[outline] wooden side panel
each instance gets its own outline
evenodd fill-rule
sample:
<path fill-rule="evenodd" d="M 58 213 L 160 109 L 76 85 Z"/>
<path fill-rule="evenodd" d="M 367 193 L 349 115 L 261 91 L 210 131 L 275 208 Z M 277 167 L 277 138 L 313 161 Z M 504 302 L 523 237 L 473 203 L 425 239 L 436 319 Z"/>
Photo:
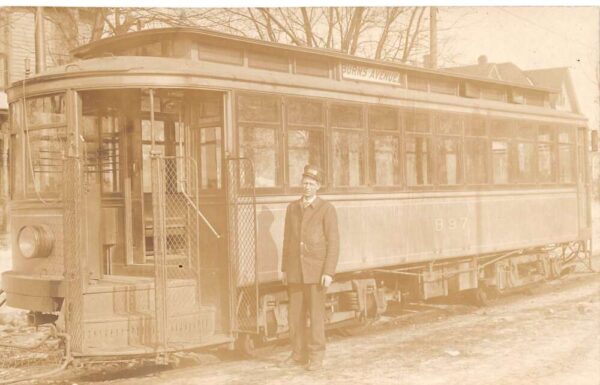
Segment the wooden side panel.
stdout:
<path fill-rule="evenodd" d="M 516 193 L 442 197 L 428 196 L 373 200 L 356 200 L 332 201 L 337 209 L 341 242 L 338 272 L 404 264 L 526 247 L 577 239 L 578 235 L 577 202 L 576 192 L 540 192 Z M 257 205 L 258 235 L 259 279 L 263 282 L 278 279 L 280 266 L 285 210 L 286 203 Z"/>

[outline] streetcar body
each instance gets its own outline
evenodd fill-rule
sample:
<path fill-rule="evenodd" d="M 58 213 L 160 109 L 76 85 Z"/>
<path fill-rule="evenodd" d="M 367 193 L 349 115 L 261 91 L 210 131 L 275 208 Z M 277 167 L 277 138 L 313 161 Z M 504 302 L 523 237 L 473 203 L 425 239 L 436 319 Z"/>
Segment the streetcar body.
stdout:
<path fill-rule="evenodd" d="M 41 314 L 53 314 L 67 331 L 77 336 L 73 352 L 82 356 L 148 353 L 231 343 L 239 334 L 275 338 L 286 331 L 286 297 L 280 271 L 285 206 L 300 196 L 300 172 L 306 163 L 316 163 L 327 171 L 321 196 L 336 206 L 340 233 L 340 262 L 328 299 L 331 324 L 380 313 L 390 299 L 402 300 L 404 289 L 421 300 L 486 286 L 503 289 L 559 273 L 566 249 L 589 253 L 590 226 L 586 120 L 580 113 L 555 108 L 552 97 L 561 91 L 546 87 L 361 59 L 333 52 L 261 42 L 197 29 L 175 28 L 140 32 L 102 40 L 74 50 L 79 61 L 17 83 L 8 90 L 11 116 L 11 235 L 14 268 L 1 276 L 9 305 Z M 362 295 L 372 298 L 364 303 L 351 302 Z"/>

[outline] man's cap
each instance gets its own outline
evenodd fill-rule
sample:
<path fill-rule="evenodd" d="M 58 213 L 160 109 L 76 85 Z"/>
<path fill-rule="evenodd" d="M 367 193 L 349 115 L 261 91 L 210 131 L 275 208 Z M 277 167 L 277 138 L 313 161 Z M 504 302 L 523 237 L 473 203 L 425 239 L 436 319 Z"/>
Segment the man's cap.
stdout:
<path fill-rule="evenodd" d="M 317 181 L 317 182 L 322 183 L 323 177 L 323 172 L 318 166 L 314 165 L 307 164 L 304 168 L 303 174 L 303 177 L 307 177 Z"/>

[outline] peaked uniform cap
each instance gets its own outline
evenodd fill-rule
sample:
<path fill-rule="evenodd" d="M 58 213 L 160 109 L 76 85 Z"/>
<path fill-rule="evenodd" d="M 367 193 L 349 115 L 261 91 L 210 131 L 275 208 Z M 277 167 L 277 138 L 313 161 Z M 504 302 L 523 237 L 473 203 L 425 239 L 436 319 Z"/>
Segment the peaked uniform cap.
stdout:
<path fill-rule="evenodd" d="M 317 181 L 317 182 L 322 183 L 323 177 L 323 172 L 318 166 L 312 165 L 305 165 L 304 170 L 302 176 L 307 177 Z"/>

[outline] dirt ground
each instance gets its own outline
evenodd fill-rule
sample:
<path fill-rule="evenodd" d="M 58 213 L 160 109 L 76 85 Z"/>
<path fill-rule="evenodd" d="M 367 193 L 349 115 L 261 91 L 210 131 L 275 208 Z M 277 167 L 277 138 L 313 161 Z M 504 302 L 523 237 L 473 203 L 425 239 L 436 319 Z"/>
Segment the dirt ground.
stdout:
<path fill-rule="evenodd" d="M 424 311 L 395 318 L 384 317 L 376 324 L 354 337 L 331 335 L 328 345 L 324 370 L 310 374 L 302 369 L 279 369 L 276 364 L 289 354 L 285 343 L 261 349 L 256 359 L 240 359 L 229 354 L 219 355 L 206 354 L 201 356 L 203 363 L 177 369 L 157 371 L 154 367 L 148 371 L 87 373 L 83 377 L 81 371 L 69 371 L 59 378 L 35 381 L 36 384 L 55 385 L 186 385 L 209 384 L 269 385 L 273 384 L 298 385 L 318 384 L 475 385 L 600 385 L 600 273 L 585 273 L 579 272 L 562 279 L 542 284 L 531 290 L 503 297 L 490 307 L 482 308 L 461 304 L 427 304 Z M 596 257 L 594 263 L 596 271 L 600 271 L 600 257 Z M 10 315 L 4 307 L 2 317 Z"/>
<path fill-rule="evenodd" d="M 311 373 L 301 369 L 279 369 L 276 364 L 288 355 L 286 346 L 261 349 L 256 359 L 209 359 L 200 365 L 109 380 L 101 375 L 44 383 L 51 384 L 156 385 L 239 384 L 249 385 L 282 384 L 291 385 L 324 384 L 469 385 L 515 385 L 519 384 L 570 385 L 600 385 L 600 273 L 576 273 L 567 278 L 543 284 L 525 293 L 518 293 L 502 298 L 490 307 L 481 308 L 460 304 L 443 304 L 431 305 L 429 310 L 417 314 L 393 319 L 386 316 L 377 324 L 355 337 L 331 337 L 328 343 L 325 367 L 322 371 Z"/>

